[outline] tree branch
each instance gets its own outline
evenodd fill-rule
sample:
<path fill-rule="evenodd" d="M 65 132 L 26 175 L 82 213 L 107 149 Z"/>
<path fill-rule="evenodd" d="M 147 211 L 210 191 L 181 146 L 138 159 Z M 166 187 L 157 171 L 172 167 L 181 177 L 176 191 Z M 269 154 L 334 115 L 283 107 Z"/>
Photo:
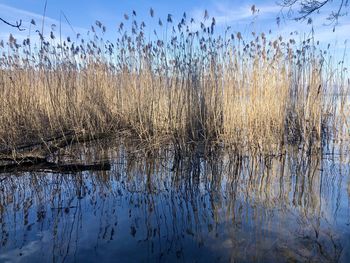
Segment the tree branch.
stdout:
<path fill-rule="evenodd" d="M 22 20 L 16 21 L 16 24 L 13 24 L 1 18 L 0 17 L 0 21 L 1 21 L 6 24 L 12 27 L 16 28 L 20 31 L 24 31 L 26 29 L 21 28 L 22 24 Z"/>
<path fill-rule="evenodd" d="M 302 2 L 301 5 L 302 6 L 300 12 L 301 16 L 296 18 L 296 20 L 300 20 L 305 19 L 311 15 L 313 13 L 319 10 L 331 0 L 326 0 L 324 1 L 314 1 Z"/>
<path fill-rule="evenodd" d="M 295 16 L 294 17 L 295 20 L 304 20 L 311 16 L 313 14 L 319 11 L 324 8 L 325 5 L 330 3 L 333 1 L 331 0 L 280 0 L 282 1 L 278 4 L 281 5 L 283 9 L 284 8 L 288 8 L 290 13 L 292 13 L 292 9 L 294 9 L 294 7 L 297 7 L 299 15 Z M 329 15 L 330 16 L 326 19 L 331 21 L 331 23 L 337 23 L 339 18 L 340 17 L 345 15 L 348 13 L 342 13 L 343 10 L 348 7 L 349 1 L 350 0 L 340 0 L 338 4 L 338 8 L 334 8 Z"/>

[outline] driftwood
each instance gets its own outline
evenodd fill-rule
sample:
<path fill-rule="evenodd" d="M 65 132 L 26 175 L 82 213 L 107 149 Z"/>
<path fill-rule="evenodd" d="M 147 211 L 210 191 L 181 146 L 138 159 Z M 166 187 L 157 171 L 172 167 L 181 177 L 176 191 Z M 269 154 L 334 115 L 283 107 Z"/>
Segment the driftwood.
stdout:
<path fill-rule="evenodd" d="M 23 161 L 28 160 L 36 162 L 39 160 L 43 161 L 48 159 L 52 154 L 66 147 L 71 146 L 78 143 L 82 143 L 94 140 L 106 138 L 110 135 L 106 133 L 100 133 L 95 135 L 87 134 L 78 134 L 70 132 L 70 133 L 63 134 L 56 137 L 48 138 L 39 142 L 34 142 L 27 144 L 17 145 L 13 147 L 9 147 L 0 149 L 0 161 L 12 161 L 18 163 Z"/>
<path fill-rule="evenodd" d="M 4 148 L 0 149 L 0 173 L 6 173 L 24 171 L 30 171 L 32 172 L 39 171 L 65 173 L 71 173 L 85 171 L 110 170 L 111 165 L 107 161 L 91 164 L 69 164 L 57 163 L 48 161 L 49 157 L 59 150 L 78 143 L 82 143 L 94 140 L 105 138 L 109 136 L 107 133 L 102 133 L 94 135 L 88 134 L 78 134 L 71 132 L 69 132 L 56 137 L 48 138 L 39 142 L 35 142 L 23 145 L 18 145 L 12 148 Z"/>
<path fill-rule="evenodd" d="M 17 154 L 19 155 L 33 152 L 40 156 L 49 154 L 63 148 L 77 143 L 81 143 L 104 138 L 108 137 L 111 134 L 105 133 L 100 133 L 92 135 L 90 134 L 78 133 L 72 132 L 68 132 L 63 134 L 49 138 L 41 139 L 43 140 L 25 144 L 17 145 L 13 147 L 0 148 L 0 156 L 4 156 L 7 157 L 12 156 Z"/>

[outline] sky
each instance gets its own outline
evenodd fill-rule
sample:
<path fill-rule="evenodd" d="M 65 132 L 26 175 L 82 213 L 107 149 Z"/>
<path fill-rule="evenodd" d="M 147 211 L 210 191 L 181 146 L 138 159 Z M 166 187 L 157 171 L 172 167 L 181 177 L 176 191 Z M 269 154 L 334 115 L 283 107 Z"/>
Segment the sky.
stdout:
<path fill-rule="evenodd" d="M 312 26 L 302 21 L 297 22 L 287 16 L 281 16 L 286 14 L 277 3 L 276 0 L 257 0 L 253 1 L 237 0 L 189 0 L 185 1 L 179 0 L 165 1 L 127 0 L 93 0 L 89 1 L 77 0 L 47 0 L 45 23 L 45 33 L 49 34 L 52 24 L 61 25 L 62 34 L 66 36 L 74 36 L 78 33 L 85 34 L 97 19 L 107 26 L 107 38 L 112 41 L 117 35 L 117 27 L 122 20 L 125 13 L 130 15 L 134 9 L 137 14 L 138 21 L 144 20 L 146 24 L 146 29 L 152 32 L 157 27 L 158 17 L 165 21 L 168 14 L 172 14 L 175 21 L 179 21 L 184 13 L 198 21 L 203 19 L 204 10 L 208 11 L 210 17 L 215 17 L 217 26 L 217 32 L 223 32 L 227 26 L 231 26 L 233 32 L 240 32 L 244 35 L 249 35 L 252 31 L 259 32 L 267 32 L 271 30 L 274 36 L 288 37 L 291 32 L 298 31 L 298 38 L 302 40 L 308 38 L 312 27 L 315 32 L 315 39 L 320 41 L 325 46 L 331 43 L 331 50 L 340 57 L 347 46 L 346 42 L 350 35 L 350 15 L 341 17 L 338 24 L 335 28 L 335 33 L 332 25 L 326 25 L 326 18 L 330 12 L 336 8 L 339 1 L 333 1 L 324 7 L 321 13 L 314 16 Z M 30 27 L 30 21 L 34 18 L 40 28 L 44 12 L 45 0 L 0 0 L 0 17 L 12 22 L 22 19 L 24 31 L 8 28 L 4 23 L 0 23 L 0 39 L 8 40 L 9 33 L 20 39 L 28 36 L 33 31 Z M 155 12 L 155 19 L 150 19 L 149 10 L 152 6 Z M 255 5 L 258 12 L 252 15 L 251 6 Z M 282 17 L 281 22 L 278 26 L 276 20 L 277 16 Z"/>

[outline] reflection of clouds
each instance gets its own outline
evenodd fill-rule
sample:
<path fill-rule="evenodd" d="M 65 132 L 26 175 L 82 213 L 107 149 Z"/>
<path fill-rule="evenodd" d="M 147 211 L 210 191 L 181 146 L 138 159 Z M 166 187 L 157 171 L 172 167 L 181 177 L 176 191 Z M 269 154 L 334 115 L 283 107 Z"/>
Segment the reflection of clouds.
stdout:
<path fill-rule="evenodd" d="M 0 254 L 0 261 L 6 263 L 15 262 L 13 263 L 20 262 L 25 262 L 26 258 L 30 258 L 30 256 L 34 254 L 41 249 L 42 245 L 41 241 L 36 240 L 38 241 L 32 241 L 27 244 L 20 249 L 16 248 Z"/>
<path fill-rule="evenodd" d="M 25 262 L 29 260 L 30 258 L 32 262 L 32 255 L 36 255 L 35 257 L 39 257 L 35 254 L 39 253 L 38 252 L 43 250 L 48 243 L 52 241 L 52 236 L 49 231 L 42 231 L 44 232 L 40 232 L 36 235 L 37 239 L 38 240 L 31 241 L 20 248 L 17 248 L 11 249 L 5 252 L 0 253 L 0 262 L 8 263 Z"/>

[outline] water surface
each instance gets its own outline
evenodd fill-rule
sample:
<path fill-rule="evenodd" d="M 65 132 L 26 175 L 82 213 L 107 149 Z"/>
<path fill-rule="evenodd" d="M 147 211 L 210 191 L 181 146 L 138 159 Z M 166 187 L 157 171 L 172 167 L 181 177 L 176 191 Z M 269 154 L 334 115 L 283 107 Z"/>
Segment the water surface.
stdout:
<path fill-rule="evenodd" d="M 101 151 L 93 153 L 111 161 L 111 169 L 107 171 L 89 171 L 73 173 L 23 172 L 0 175 L 0 262 L 255 262 L 350 262 L 350 197 L 349 159 L 340 154 L 317 154 L 310 156 L 297 149 L 291 150 L 285 155 L 271 158 L 236 157 L 221 153 L 213 154 L 211 158 L 204 158 L 200 153 L 175 162 L 171 151 L 165 151 L 155 157 L 133 153 L 121 145 L 117 150 Z"/>

